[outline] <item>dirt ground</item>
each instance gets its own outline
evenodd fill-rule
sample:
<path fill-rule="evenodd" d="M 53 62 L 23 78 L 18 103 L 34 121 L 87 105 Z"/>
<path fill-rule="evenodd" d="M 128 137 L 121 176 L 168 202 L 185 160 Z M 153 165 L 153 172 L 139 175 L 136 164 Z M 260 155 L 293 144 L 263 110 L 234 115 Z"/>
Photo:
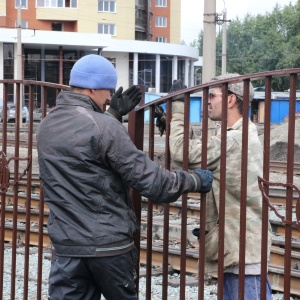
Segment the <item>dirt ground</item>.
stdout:
<path fill-rule="evenodd" d="M 287 122 L 276 126 L 271 130 L 270 139 L 270 158 L 271 160 L 282 161 L 286 161 L 287 157 L 288 141 L 289 123 Z M 295 136 L 294 157 L 294 161 L 296 162 L 300 162 L 300 119 L 296 119 L 295 124 Z M 263 142 L 263 135 L 261 135 L 260 137 L 262 144 Z"/>

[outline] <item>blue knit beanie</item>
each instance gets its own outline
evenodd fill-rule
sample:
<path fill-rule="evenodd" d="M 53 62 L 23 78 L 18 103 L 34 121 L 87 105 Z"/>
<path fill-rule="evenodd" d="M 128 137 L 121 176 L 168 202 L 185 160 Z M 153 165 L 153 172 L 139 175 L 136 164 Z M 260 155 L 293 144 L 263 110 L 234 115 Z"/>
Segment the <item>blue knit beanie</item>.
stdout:
<path fill-rule="evenodd" d="M 82 88 L 93 89 L 115 89 L 117 81 L 117 74 L 115 69 L 111 62 L 110 62 L 105 58 L 101 56 L 92 54 L 81 57 L 77 62 L 76 62 L 71 70 L 70 77 L 69 85 Z"/>

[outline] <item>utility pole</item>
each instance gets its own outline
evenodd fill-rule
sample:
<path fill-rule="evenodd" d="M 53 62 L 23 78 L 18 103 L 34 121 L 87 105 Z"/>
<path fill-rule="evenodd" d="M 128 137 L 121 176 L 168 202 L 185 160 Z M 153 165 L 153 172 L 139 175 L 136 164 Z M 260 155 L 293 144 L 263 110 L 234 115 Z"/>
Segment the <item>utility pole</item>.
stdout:
<path fill-rule="evenodd" d="M 227 64 L 227 24 L 226 17 L 227 15 L 226 8 L 224 8 L 223 15 L 223 25 L 222 42 L 222 75 L 225 74 L 226 74 Z"/>
<path fill-rule="evenodd" d="M 17 80 L 22 80 L 23 71 L 22 70 L 22 48 L 21 29 L 21 6 L 19 5 L 17 9 L 17 55 L 16 59 L 17 67 Z M 20 127 L 22 127 L 22 119 L 23 95 L 23 88 L 21 83 L 20 88 L 20 104 L 19 102 L 20 108 Z M 16 105 L 18 100 L 19 99 L 16 99 Z"/>
<path fill-rule="evenodd" d="M 205 83 L 215 76 L 216 64 L 216 0 L 204 0 L 204 12 L 203 23 L 204 21 L 203 30 L 203 66 L 202 79 L 202 83 Z"/>
<path fill-rule="evenodd" d="M 231 20 L 226 20 L 227 12 L 226 13 L 226 9 L 224 6 L 223 15 L 223 19 L 222 20 L 219 16 L 217 17 L 216 18 L 216 23 L 221 26 L 222 25 L 222 65 L 222 75 L 225 74 L 226 74 L 227 70 L 227 22 L 231 22 Z M 218 15 L 222 15 L 222 14 L 220 14 Z"/>
<path fill-rule="evenodd" d="M 21 6 L 18 6 L 17 11 L 17 78 L 18 80 L 22 80 L 22 51 L 21 32 Z"/>
<path fill-rule="evenodd" d="M 222 20 L 219 16 L 216 18 L 216 22 L 218 25 L 222 25 L 222 75 L 225 74 L 226 74 L 227 70 L 227 22 L 231 22 L 231 20 L 227 20 L 226 18 L 227 16 L 227 12 L 225 6 L 222 15 L 223 13 L 223 18 Z"/>
<path fill-rule="evenodd" d="M 204 0 L 204 12 L 203 23 L 204 21 L 203 30 L 203 58 L 202 79 L 202 83 L 205 83 L 211 80 L 215 76 L 216 64 L 216 0 Z M 212 136 L 215 129 L 215 123 L 208 118 L 208 139 Z M 202 103 L 203 106 L 203 100 Z"/>

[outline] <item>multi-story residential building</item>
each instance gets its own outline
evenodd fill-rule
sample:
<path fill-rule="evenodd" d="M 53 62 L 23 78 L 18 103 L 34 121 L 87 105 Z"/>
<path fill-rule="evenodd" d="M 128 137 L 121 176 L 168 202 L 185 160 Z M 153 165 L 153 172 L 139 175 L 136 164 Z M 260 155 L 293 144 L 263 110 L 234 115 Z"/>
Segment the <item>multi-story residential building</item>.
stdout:
<path fill-rule="evenodd" d="M 17 17 L 17 8 L 20 6 L 22 10 L 22 28 L 29 28 L 39 30 L 64 31 L 71 32 L 110 34 L 113 39 L 132 40 L 143 40 L 180 44 L 180 8 L 181 0 L 84 0 L 0 0 L 0 26 L 11 28 L 16 27 Z"/>
<path fill-rule="evenodd" d="M 15 79 L 18 72 L 17 56 L 18 42 L 17 34 L 21 35 L 23 78 L 29 80 L 40 80 L 68 85 L 70 69 L 78 58 L 89 53 L 97 53 L 110 59 L 115 66 L 118 74 L 118 85 L 126 88 L 132 84 L 138 84 L 145 85 L 147 89 L 161 93 L 168 92 L 173 80 L 180 78 L 189 86 L 194 85 L 194 62 L 198 60 L 198 49 L 180 45 L 180 0 L 108 0 L 104 1 L 96 0 L 0 0 L 0 78 L 9 79 Z M 40 91 L 35 91 L 38 107 L 42 96 Z M 55 103 L 55 95 L 47 95 L 51 106 Z M 10 100 L 15 102 L 15 91 L 9 89 Z M 25 102 L 27 93 L 25 87 L 24 94 Z"/>

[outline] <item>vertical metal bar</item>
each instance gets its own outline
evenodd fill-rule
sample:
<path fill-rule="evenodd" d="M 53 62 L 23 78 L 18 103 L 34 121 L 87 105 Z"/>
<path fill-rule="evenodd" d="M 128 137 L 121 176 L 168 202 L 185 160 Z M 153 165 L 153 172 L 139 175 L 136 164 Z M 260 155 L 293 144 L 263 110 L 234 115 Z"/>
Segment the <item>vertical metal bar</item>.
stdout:
<path fill-rule="evenodd" d="M 42 296 L 42 284 L 43 262 L 43 246 L 44 218 L 44 207 L 45 209 L 44 195 L 43 190 L 41 185 L 40 188 L 40 197 L 39 202 L 40 200 L 39 211 L 39 221 L 38 228 L 39 226 L 38 248 L 38 267 L 37 265 L 38 270 L 37 291 L 37 300 L 40 300 Z M 28 137 L 33 135 L 33 116 L 34 102 L 30 100 L 29 109 L 29 119 L 31 120 L 30 127 L 30 133 L 28 130 Z M 42 90 L 41 91 L 43 95 L 42 102 L 42 106 L 43 110 L 45 110 L 47 105 L 47 89 L 45 86 L 41 86 Z M 32 134 L 31 132 L 32 129 Z"/>
<path fill-rule="evenodd" d="M 27 178 L 26 201 L 26 213 L 25 236 L 25 243 L 24 278 L 24 285 L 26 284 L 26 290 L 24 286 L 24 292 L 23 298 L 24 300 L 28 299 L 28 292 L 29 272 L 29 268 L 30 246 L 30 235 L 31 213 L 31 190 L 32 168 L 32 163 L 31 163 L 27 172 Z M 29 86 L 29 114 L 28 133 L 27 140 L 28 138 L 27 158 L 32 157 L 33 130 L 33 94 L 34 88 L 31 83 Z M 39 280 L 40 275 L 37 279 Z"/>
<path fill-rule="evenodd" d="M 187 222 L 187 194 L 182 194 L 182 205 L 181 228 L 181 249 L 180 272 L 180 299 L 183 300 L 185 299 L 186 274 L 186 254 Z M 190 93 L 185 93 L 184 96 L 184 134 L 183 143 L 184 147 L 183 152 L 183 170 L 188 170 L 189 145 L 189 132 L 190 110 Z"/>
<path fill-rule="evenodd" d="M 264 151 L 263 166 L 263 178 L 269 181 L 270 153 L 270 128 L 271 123 L 270 119 L 271 115 L 271 89 L 272 77 L 268 75 L 265 79 L 265 84 L 266 88 L 265 95 L 265 104 L 264 127 L 264 143 L 263 147 Z M 266 295 L 266 283 L 268 268 L 268 244 L 269 212 L 269 208 L 266 202 L 264 200 L 262 203 L 262 233 L 261 256 L 261 300 L 264 300 Z M 266 193 L 269 194 L 269 188 L 270 187 L 266 186 Z"/>
<path fill-rule="evenodd" d="M 287 183 L 293 183 L 293 175 L 294 153 L 295 124 L 296 89 L 297 83 L 297 74 L 290 74 L 290 96 L 289 111 L 288 134 L 287 161 Z M 292 224 L 286 224 L 285 229 L 285 247 L 284 270 L 284 295 L 285 299 L 290 299 L 290 290 L 291 284 L 290 280 L 291 272 L 291 250 L 292 228 Z M 286 200 L 286 220 L 292 221 L 293 203 L 293 187 L 287 187 Z"/>
<path fill-rule="evenodd" d="M 169 171 L 170 167 L 170 163 L 171 161 L 170 150 L 169 140 L 170 132 L 170 126 L 172 114 L 172 101 L 168 101 L 167 103 L 166 112 L 166 131 L 165 150 L 165 166 Z"/>
<path fill-rule="evenodd" d="M 198 300 L 204 300 L 205 276 L 205 238 L 206 216 L 206 194 L 202 193 L 200 199 L 201 199 L 200 206 L 200 223 L 199 252 L 198 275 Z M 208 102 L 209 88 L 205 88 L 203 91 L 203 103 L 202 108 L 203 106 L 202 127 L 202 162 L 201 167 L 206 170 L 207 166 L 207 154 L 208 132 Z"/>
<path fill-rule="evenodd" d="M 47 95 L 48 95 L 47 91 L 47 87 L 42 85 L 41 88 L 41 94 L 43 95 L 42 98 L 42 104 L 41 102 L 42 106 L 42 110 L 45 108 L 43 107 L 47 107 Z M 33 107 L 34 109 L 34 106 Z"/>
<path fill-rule="evenodd" d="M 46 87 L 42 85 L 41 88 L 41 94 L 43 95 L 41 101 L 42 117 L 44 117 L 44 112 L 46 115 L 47 105 L 47 87 Z M 34 111 L 34 106 L 32 107 L 33 109 Z"/>
<path fill-rule="evenodd" d="M 42 93 L 44 93 L 44 98 L 43 96 L 41 105 L 42 111 L 42 119 L 44 119 L 46 117 L 47 113 L 47 96 L 46 89 L 43 85 L 42 87 Z"/>
<path fill-rule="evenodd" d="M 223 268 L 224 270 L 224 245 L 225 223 L 225 205 L 226 183 L 226 163 L 227 141 L 227 120 L 228 110 L 227 112 L 228 106 L 228 83 L 222 85 L 222 112 L 221 135 L 221 146 L 220 169 L 220 188 L 219 211 L 219 228 L 218 263 L 218 299 L 221 300 L 223 299 L 224 277 Z"/>
<path fill-rule="evenodd" d="M 2 193 L 4 194 L 1 194 L 1 217 L 0 222 L 1 226 L 0 231 L 0 299 L 3 299 L 3 292 L 4 270 L 4 254 L 5 246 L 4 248 L 5 242 L 4 244 L 5 232 L 5 214 L 6 202 L 5 204 L 6 197 L 6 193 Z M 3 85 L 3 107 L 2 140 L 2 157 L 0 157 L 0 159 L 3 160 L 4 152 L 6 155 L 7 147 L 7 104 L 8 94 L 7 85 L 5 82 Z M 2 160 L 2 165 L 4 162 Z"/>
<path fill-rule="evenodd" d="M 147 209 L 147 246 L 146 269 L 146 299 L 151 299 L 151 295 L 152 263 L 152 249 L 153 229 L 152 231 L 153 225 L 153 205 L 152 201 L 148 198 Z M 154 121 L 155 107 L 151 105 L 150 109 L 150 113 L 149 136 L 149 155 L 150 159 L 154 160 Z"/>
<path fill-rule="evenodd" d="M 40 200 L 39 209 L 39 221 L 38 228 L 39 226 L 38 249 L 38 263 L 37 267 L 38 271 L 37 280 L 37 295 L 36 300 L 41 300 L 42 298 L 42 284 L 43 264 L 43 244 L 44 228 L 43 223 L 44 225 L 44 210 L 45 204 L 44 199 L 44 195 L 43 190 L 41 185 L 40 188 L 40 197 L 39 202 Z"/>
<path fill-rule="evenodd" d="M 244 83 L 243 106 L 243 116 L 242 139 L 242 148 L 241 171 L 241 189 L 240 198 L 241 202 L 240 209 L 240 237 L 239 260 L 239 283 L 238 296 L 240 300 L 244 300 L 244 290 L 245 268 L 245 260 L 246 238 L 246 225 L 247 203 L 247 181 L 248 159 L 248 134 L 249 122 L 248 118 L 249 104 L 249 80 L 245 80 Z"/>
<path fill-rule="evenodd" d="M 12 226 L 13 230 L 12 235 L 12 253 L 11 276 L 11 299 L 15 298 L 16 271 L 16 259 L 17 237 L 17 227 L 18 219 L 17 221 L 18 213 L 18 183 L 14 186 L 13 207 L 13 222 Z M 20 124 L 20 83 L 16 83 L 16 100 L 15 123 L 15 147 L 14 156 L 15 158 L 19 157 L 19 146 L 20 132 L 19 128 Z M 14 164 L 14 182 L 16 182 L 18 177 L 19 161 L 15 159 Z M 25 289 L 25 283 L 24 285 L 24 291 Z"/>
<path fill-rule="evenodd" d="M 61 46 L 59 46 L 59 84 L 63 84 L 63 47 Z"/>
<path fill-rule="evenodd" d="M 162 298 L 163 300 L 168 298 L 168 271 L 169 259 L 168 255 L 169 241 L 169 203 L 165 203 L 164 206 L 164 218 L 163 239 L 164 243 L 163 244 L 163 275 L 162 294 Z M 165 136 L 166 134 L 165 147 L 165 167 L 166 169 L 170 169 L 170 150 L 169 145 L 170 125 L 172 113 L 172 102 L 168 100 L 167 104 L 166 115 L 166 129 Z"/>
<path fill-rule="evenodd" d="M 134 110 L 129 113 L 128 120 L 128 132 L 131 139 L 136 146 L 138 150 L 143 150 L 144 134 L 144 110 L 133 111 Z M 141 222 L 141 196 L 136 191 L 132 190 L 130 192 L 131 198 L 133 201 L 134 207 L 139 225 Z M 136 271 L 137 272 L 136 287 L 137 295 L 139 291 L 139 260 Z M 140 254 L 140 235 L 138 234 L 135 239 L 135 246 Z M 140 104 L 144 103 L 145 92 L 145 88 L 143 85 L 142 89 L 143 97 Z"/>

